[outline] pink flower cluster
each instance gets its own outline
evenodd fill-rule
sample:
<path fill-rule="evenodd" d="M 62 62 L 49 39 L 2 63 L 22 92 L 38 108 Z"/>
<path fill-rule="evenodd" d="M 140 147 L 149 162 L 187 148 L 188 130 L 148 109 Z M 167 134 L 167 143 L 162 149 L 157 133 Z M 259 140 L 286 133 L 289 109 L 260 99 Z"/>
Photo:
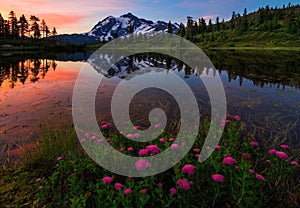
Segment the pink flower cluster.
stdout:
<path fill-rule="evenodd" d="M 180 178 L 177 182 L 177 185 L 181 188 L 187 190 L 191 189 L 190 188 L 190 184 L 189 181 L 185 178 L 181 179 Z"/>
<path fill-rule="evenodd" d="M 139 160 L 135 163 L 136 170 L 137 169 L 139 171 L 141 171 L 151 167 L 151 164 L 146 160 L 141 159 Z"/>
<path fill-rule="evenodd" d="M 154 145 L 150 145 L 146 146 L 146 149 L 150 152 L 154 154 L 158 154 L 160 152 L 160 148 L 158 146 Z"/>
<path fill-rule="evenodd" d="M 113 182 L 113 178 L 107 176 L 107 177 L 102 178 L 103 183 L 105 184 L 109 184 Z"/>
<path fill-rule="evenodd" d="M 223 160 L 223 164 L 232 165 L 237 161 L 231 157 L 225 157 Z"/>
<path fill-rule="evenodd" d="M 214 174 L 211 176 L 213 180 L 219 183 L 223 183 L 225 179 L 225 177 L 223 175 L 219 174 Z"/>
<path fill-rule="evenodd" d="M 193 175 L 195 173 L 196 169 L 196 167 L 190 164 L 187 164 L 183 166 L 182 171 L 183 173 L 187 173 L 189 175 Z"/>

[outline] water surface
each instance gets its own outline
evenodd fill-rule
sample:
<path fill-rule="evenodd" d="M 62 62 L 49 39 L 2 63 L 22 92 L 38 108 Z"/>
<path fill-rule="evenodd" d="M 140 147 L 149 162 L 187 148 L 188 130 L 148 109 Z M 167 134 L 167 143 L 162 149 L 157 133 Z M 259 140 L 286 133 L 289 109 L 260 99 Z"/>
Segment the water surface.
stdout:
<path fill-rule="evenodd" d="M 299 67 L 300 61 L 300 53 L 293 51 L 208 51 L 207 53 L 217 70 L 211 73 L 219 74 L 224 85 L 228 104 L 228 113 L 235 115 L 241 115 L 243 121 L 247 123 L 247 129 L 258 137 L 279 138 L 285 138 L 292 143 L 300 145 L 300 126 L 299 122 L 300 114 L 300 71 Z M 71 106 L 73 89 L 78 73 L 90 54 L 77 54 L 69 55 L 65 54 L 50 58 L 40 57 L 1 57 L 0 62 L 0 148 L 5 148 L 6 143 L 13 150 L 33 140 L 39 132 L 41 124 L 49 123 L 55 126 L 59 126 L 71 121 Z M 128 58 L 104 75 L 108 78 L 100 85 L 96 101 L 97 115 L 103 119 L 109 119 L 110 105 L 111 96 L 118 83 L 134 70 L 143 70 L 141 66 L 156 66 L 166 68 L 166 74 L 171 70 L 180 75 L 189 85 L 193 90 L 198 102 L 202 114 L 210 114 L 210 104 L 208 96 L 203 84 L 199 83 L 199 75 L 192 69 L 180 62 L 167 57 L 160 57 L 156 55 L 142 54 L 138 56 Z M 167 114 L 171 116 L 177 112 L 176 105 L 169 95 L 164 92 L 153 89 L 143 91 L 136 96 L 131 104 L 131 116 L 138 122 L 147 124 L 147 114 L 153 108 L 166 106 Z M 207 72 L 203 71 L 202 77 Z"/>

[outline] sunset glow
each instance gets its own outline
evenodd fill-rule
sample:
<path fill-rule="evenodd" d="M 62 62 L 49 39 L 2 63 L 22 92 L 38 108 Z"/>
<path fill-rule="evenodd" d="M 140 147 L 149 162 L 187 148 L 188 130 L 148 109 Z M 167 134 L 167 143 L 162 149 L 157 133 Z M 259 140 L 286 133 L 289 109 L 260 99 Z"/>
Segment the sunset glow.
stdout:
<path fill-rule="evenodd" d="M 2 0 L 1 4 L 0 13 L 6 18 L 11 10 L 15 11 L 18 18 L 21 14 L 25 14 L 28 17 L 33 14 L 46 21 L 49 27 L 52 28 L 55 26 L 60 34 L 65 33 L 80 33 L 89 31 L 97 22 L 109 15 L 118 16 L 130 12 L 138 16 L 146 19 L 167 21 L 186 22 L 186 16 L 192 16 L 196 19 L 200 17 L 210 18 L 214 19 L 218 16 L 222 19 L 229 19 L 232 11 L 242 13 L 244 8 L 247 8 L 249 12 L 257 9 L 266 5 L 282 7 L 283 4 L 287 5 L 289 2 L 294 3 L 300 3 L 296 0 L 286 1 L 279 2 L 274 0 L 255 0 L 251 1 L 229 0 L 225 0 L 221 1 L 217 0 L 209 0 L 205 1 L 195 0 L 156 0 L 152 1 L 138 0 L 125 1 L 119 0 L 88 0 L 67 0 L 63 1 L 49 0 L 24 0 L 6 1 Z"/>

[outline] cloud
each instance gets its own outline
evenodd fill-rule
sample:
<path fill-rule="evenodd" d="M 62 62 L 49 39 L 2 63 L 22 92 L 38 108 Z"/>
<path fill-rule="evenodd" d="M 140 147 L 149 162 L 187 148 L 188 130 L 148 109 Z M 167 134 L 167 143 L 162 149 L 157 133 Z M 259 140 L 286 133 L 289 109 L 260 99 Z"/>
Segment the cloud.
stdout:
<path fill-rule="evenodd" d="M 87 16 L 83 15 L 70 14 L 52 13 L 41 13 L 37 15 L 40 19 L 45 19 L 45 20 L 47 24 L 50 28 L 53 27 L 60 28 L 71 27 L 78 24 L 82 23 L 83 21 Z"/>

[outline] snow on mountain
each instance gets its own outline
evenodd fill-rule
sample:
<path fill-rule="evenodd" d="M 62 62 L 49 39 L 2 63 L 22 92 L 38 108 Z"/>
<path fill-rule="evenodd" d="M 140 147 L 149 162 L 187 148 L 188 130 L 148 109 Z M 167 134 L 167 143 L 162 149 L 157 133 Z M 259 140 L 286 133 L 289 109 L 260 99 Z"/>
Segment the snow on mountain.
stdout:
<path fill-rule="evenodd" d="M 85 34 L 91 37 L 95 37 L 101 40 L 105 39 L 105 40 L 126 35 L 129 33 L 129 27 L 132 27 L 133 33 L 139 34 L 140 33 L 144 34 L 145 33 L 153 31 L 167 31 L 168 25 L 168 23 L 161 21 L 154 22 L 150 20 L 146 20 L 141 18 L 139 18 L 130 13 L 128 13 L 118 17 L 108 16 L 93 27 L 93 28 L 90 32 L 86 33 Z M 173 31 L 174 33 L 178 31 L 179 25 L 177 24 L 172 24 Z"/>
<path fill-rule="evenodd" d="M 55 39 L 65 43 L 69 43 L 81 45 L 82 44 L 90 44 L 105 40 L 105 41 L 126 35 L 130 32 L 137 34 L 143 34 L 154 31 L 158 32 L 159 31 L 168 31 L 168 23 L 161 21 L 154 22 L 150 20 L 146 20 L 142 18 L 138 18 L 131 13 L 128 13 L 118 17 L 109 16 L 104 19 L 96 24 L 92 29 L 92 30 L 86 33 L 67 35 L 69 34 L 55 36 L 50 38 Z M 172 25 L 173 33 L 177 32 L 180 26 L 176 23 Z"/>

